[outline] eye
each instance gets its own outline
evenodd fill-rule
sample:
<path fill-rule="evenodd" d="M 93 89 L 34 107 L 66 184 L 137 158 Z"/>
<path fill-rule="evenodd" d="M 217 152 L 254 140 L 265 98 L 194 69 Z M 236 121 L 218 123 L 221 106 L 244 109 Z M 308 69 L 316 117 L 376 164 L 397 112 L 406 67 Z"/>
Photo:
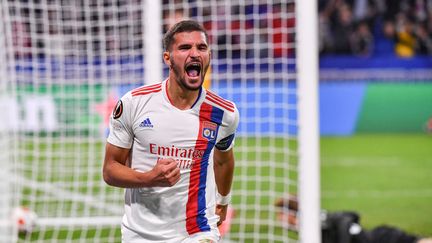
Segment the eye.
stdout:
<path fill-rule="evenodd" d="M 191 48 L 191 46 L 189 45 L 181 45 L 177 48 L 180 50 L 187 50 Z"/>
<path fill-rule="evenodd" d="M 205 45 L 201 45 L 197 48 L 202 51 L 205 51 L 209 48 Z"/>

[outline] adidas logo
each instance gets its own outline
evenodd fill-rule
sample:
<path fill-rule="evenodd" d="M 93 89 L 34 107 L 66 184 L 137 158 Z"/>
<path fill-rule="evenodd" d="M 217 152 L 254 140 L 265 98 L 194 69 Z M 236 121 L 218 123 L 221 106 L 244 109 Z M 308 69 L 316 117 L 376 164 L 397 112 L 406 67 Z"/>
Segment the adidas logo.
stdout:
<path fill-rule="evenodd" d="M 146 118 L 145 120 L 140 123 L 139 127 L 144 127 L 153 128 L 153 126 L 149 118 Z"/>

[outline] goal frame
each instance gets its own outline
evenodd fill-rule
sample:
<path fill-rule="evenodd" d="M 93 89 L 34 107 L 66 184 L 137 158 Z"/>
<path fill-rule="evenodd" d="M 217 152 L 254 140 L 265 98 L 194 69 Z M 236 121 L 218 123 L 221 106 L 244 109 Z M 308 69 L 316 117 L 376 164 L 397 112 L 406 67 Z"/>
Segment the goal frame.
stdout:
<path fill-rule="evenodd" d="M 296 0 L 296 27 L 297 73 L 298 95 L 299 131 L 299 208 L 300 242 L 315 243 L 321 242 L 320 209 L 320 174 L 319 151 L 319 128 L 318 89 L 318 30 L 317 26 L 318 22 L 317 14 L 318 16 L 317 4 L 315 0 Z"/>
<path fill-rule="evenodd" d="M 319 154 L 318 69 L 318 54 L 317 3 L 313 0 L 293 0 L 288 2 L 295 2 L 296 26 L 295 30 L 296 64 L 295 79 L 296 89 L 298 124 L 298 132 L 295 136 L 298 144 L 298 172 L 299 220 L 298 242 L 306 243 L 321 243 L 320 216 L 320 173 Z M 162 80 L 163 76 L 162 50 L 162 28 L 163 24 L 162 9 L 163 0 L 143 0 L 145 16 L 142 37 L 144 49 L 144 83 L 154 83 Z M 6 211 L 0 209 L 0 241 L 5 228 L 12 242 L 18 241 L 17 236 L 17 229 L 14 229 L 4 212 L 9 211 L 13 205 L 7 203 L 19 197 L 18 192 L 10 190 L 9 184 L 33 183 L 18 177 L 14 177 L 12 173 L 6 173 L 6 176 L 1 176 L 2 183 L 0 190 L 3 195 L 0 201 L 0 205 L 6 204 Z M 43 226 L 65 226 L 82 225 L 89 226 L 120 225 L 119 218 L 115 217 L 80 217 L 51 217 L 41 218 L 38 223 Z M 0 144 L 6 144 L 11 143 L 14 147 L 13 135 L 10 139 L 7 132 L 0 131 Z M 0 25 L 0 31 L 4 30 L 0 35 L 0 41 L 6 41 L 2 38 L 11 38 L 12 28 Z M 6 151 L 0 158 L 4 159 L 6 172 L 14 169 L 14 161 L 7 163 L 10 151 Z M 94 204 L 89 198 L 73 194 L 68 196 L 79 201 Z M 0 99 L 3 91 L 7 91 L 9 83 L 3 82 L 0 85 Z M 6 70 L 1 69 L 5 66 L 0 66 L 1 81 L 8 79 Z M 8 2 L 0 3 L 5 9 L 0 9 L 0 20 L 6 12 Z M 52 189 L 49 193 L 55 193 L 67 197 L 61 190 Z M 0 57 L 7 59 L 7 54 L 4 50 L 0 50 Z M 252 237 L 260 232 L 252 232 Z M 116 207 L 112 211 L 117 214 Z M 273 207 L 269 203 L 268 208 Z M 154 48 L 159 45 L 161 48 Z"/>
<path fill-rule="evenodd" d="M 299 154 L 299 232 L 300 242 L 315 243 L 321 242 L 320 217 L 320 178 L 319 145 L 319 132 L 318 85 L 319 81 L 318 74 L 318 20 L 317 16 L 318 12 L 316 0 L 296 0 L 296 56 L 298 99 L 298 113 L 299 127 L 298 132 Z M 156 60 L 160 59 L 160 53 L 155 52 L 153 46 L 148 46 L 147 54 L 150 60 Z M 162 26 L 162 18 L 149 18 L 148 26 Z M 144 35 L 145 39 L 145 43 L 152 43 L 155 32 Z M 150 71 L 155 69 L 160 70 L 159 62 L 155 61 L 150 63 Z M 153 2 L 155 9 L 161 9 L 161 1 L 146 0 Z M 150 27 L 148 31 L 154 31 Z"/>

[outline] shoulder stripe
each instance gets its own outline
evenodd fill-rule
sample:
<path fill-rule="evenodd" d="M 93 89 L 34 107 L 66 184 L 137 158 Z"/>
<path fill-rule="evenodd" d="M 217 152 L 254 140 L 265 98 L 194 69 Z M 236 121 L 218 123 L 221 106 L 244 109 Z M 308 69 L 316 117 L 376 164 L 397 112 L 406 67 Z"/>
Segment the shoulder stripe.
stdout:
<path fill-rule="evenodd" d="M 156 87 L 156 89 L 146 90 L 141 91 L 137 92 L 133 92 L 132 95 L 133 96 L 147 95 L 146 94 L 161 92 L 160 91 L 163 89 L 159 88 L 157 89 Z"/>
<path fill-rule="evenodd" d="M 151 90 L 159 88 L 161 88 L 161 83 L 157 83 L 159 84 L 148 85 L 139 87 L 133 90 L 132 89 L 132 93 L 135 93 L 143 91 Z"/>
<path fill-rule="evenodd" d="M 161 83 L 156 83 L 158 84 L 154 84 L 141 86 L 133 90 L 140 90 L 149 88 L 153 88 L 156 87 L 161 86 Z"/>
<path fill-rule="evenodd" d="M 232 107 L 225 105 L 226 104 L 220 102 L 216 100 L 210 96 L 207 96 L 206 99 L 219 106 L 220 106 L 225 109 L 231 112 L 234 112 L 234 107 Z"/>
<path fill-rule="evenodd" d="M 206 99 L 207 99 L 218 105 L 223 107 L 228 110 L 232 112 L 234 111 L 234 105 L 230 102 L 216 95 L 215 94 L 208 91 L 207 92 Z"/>
<path fill-rule="evenodd" d="M 156 84 L 158 85 L 145 86 L 145 87 L 138 88 L 134 90 L 131 92 L 132 96 L 144 95 L 146 94 L 158 92 L 162 90 L 162 88 L 160 84 Z"/>
<path fill-rule="evenodd" d="M 232 107 L 230 108 L 234 109 L 234 104 L 233 106 L 232 102 L 228 101 L 229 100 L 224 99 L 221 97 L 210 91 L 207 91 L 207 92 L 209 95 L 210 96 L 221 103 L 223 103 L 227 106 Z"/>

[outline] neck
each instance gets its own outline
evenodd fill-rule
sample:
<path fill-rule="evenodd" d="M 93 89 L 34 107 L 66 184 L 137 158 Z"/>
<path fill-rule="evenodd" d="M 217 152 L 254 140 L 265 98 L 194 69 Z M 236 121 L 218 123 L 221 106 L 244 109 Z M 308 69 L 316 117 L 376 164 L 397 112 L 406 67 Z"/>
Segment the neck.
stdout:
<path fill-rule="evenodd" d="M 166 86 L 168 98 L 172 105 L 181 110 L 186 110 L 192 108 L 198 98 L 201 91 L 201 89 L 195 90 L 189 90 L 179 85 L 175 79 L 169 78 L 167 82 L 167 88 Z"/>

